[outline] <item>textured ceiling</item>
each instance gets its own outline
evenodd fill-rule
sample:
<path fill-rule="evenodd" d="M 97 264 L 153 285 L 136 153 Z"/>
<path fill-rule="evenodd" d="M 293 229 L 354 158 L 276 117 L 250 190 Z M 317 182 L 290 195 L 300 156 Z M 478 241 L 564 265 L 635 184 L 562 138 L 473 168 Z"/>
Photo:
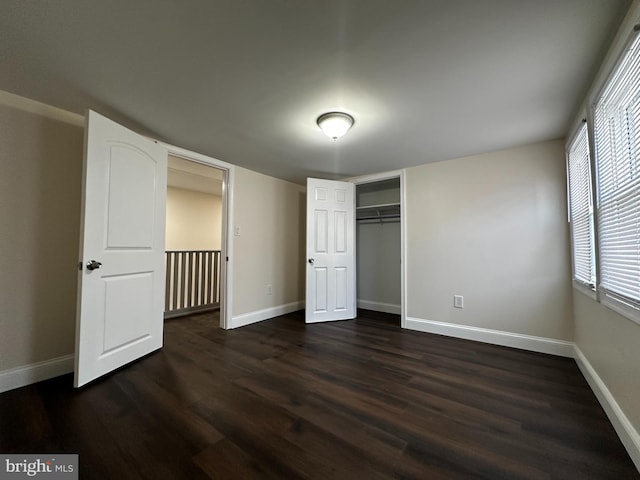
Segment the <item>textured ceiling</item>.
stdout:
<path fill-rule="evenodd" d="M 0 89 L 79 113 L 90 107 L 147 135 L 241 166 L 297 182 L 308 176 L 336 178 L 384 171 L 562 137 L 616 29 L 630 4 L 630 0 L 174 0 L 59 0 L 53 1 L 1 0 L 0 5 Z M 333 143 L 315 125 L 318 114 L 341 109 L 355 116 L 355 126 L 345 137 Z"/>

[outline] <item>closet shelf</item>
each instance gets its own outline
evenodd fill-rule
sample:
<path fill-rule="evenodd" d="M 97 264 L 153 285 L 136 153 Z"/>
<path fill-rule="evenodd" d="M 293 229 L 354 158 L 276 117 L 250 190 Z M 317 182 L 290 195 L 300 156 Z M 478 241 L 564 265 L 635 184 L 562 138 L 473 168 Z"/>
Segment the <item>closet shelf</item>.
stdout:
<path fill-rule="evenodd" d="M 400 203 L 391 203 L 389 204 L 369 205 L 356 207 L 356 220 L 367 220 L 400 218 Z"/>

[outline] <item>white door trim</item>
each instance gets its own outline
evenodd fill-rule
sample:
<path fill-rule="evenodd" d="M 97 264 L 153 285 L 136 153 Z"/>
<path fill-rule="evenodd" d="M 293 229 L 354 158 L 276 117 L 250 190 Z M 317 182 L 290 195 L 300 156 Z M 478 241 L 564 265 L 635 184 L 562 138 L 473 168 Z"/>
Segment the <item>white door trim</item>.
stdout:
<path fill-rule="evenodd" d="M 407 239 L 406 206 L 406 169 L 402 169 L 387 172 L 348 178 L 343 180 L 357 185 L 398 178 L 400 179 L 400 202 L 401 238 L 401 328 L 407 328 L 407 300 L 406 287 L 407 283 L 406 270 L 407 261 L 406 256 L 407 249 L 406 245 Z"/>
<path fill-rule="evenodd" d="M 157 142 L 167 148 L 169 154 L 190 161 L 213 167 L 225 171 L 223 182 L 221 233 L 222 237 L 221 280 L 221 290 L 223 297 L 220 308 L 220 327 L 224 329 L 232 328 L 233 274 L 233 245 L 232 230 L 228 227 L 233 224 L 235 177 L 235 166 L 226 162 L 195 152 L 162 142 Z M 227 256 L 228 261 L 224 261 Z"/>

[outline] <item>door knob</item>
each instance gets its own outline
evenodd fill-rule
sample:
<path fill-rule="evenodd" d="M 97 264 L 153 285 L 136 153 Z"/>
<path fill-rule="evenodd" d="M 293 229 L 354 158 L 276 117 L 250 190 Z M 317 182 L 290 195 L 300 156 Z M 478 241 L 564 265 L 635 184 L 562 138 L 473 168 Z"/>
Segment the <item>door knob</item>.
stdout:
<path fill-rule="evenodd" d="M 95 260 L 92 260 L 88 262 L 86 266 L 87 270 L 92 271 L 98 269 L 99 269 L 102 264 L 102 263 Z"/>
<path fill-rule="evenodd" d="M 313 265 L 314 263 L 314 258 L 309 258 L 308 261 L 308 263 Z"/>

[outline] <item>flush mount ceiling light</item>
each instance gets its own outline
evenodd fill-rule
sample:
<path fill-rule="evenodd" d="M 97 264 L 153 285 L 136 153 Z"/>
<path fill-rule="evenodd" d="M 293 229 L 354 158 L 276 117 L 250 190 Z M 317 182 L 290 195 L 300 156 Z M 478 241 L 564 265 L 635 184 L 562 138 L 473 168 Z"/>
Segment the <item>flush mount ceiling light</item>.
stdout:
<path fill-rule="evenodd" d="M 335 140 L 345 135 L 352 126 L 354 122 L 354 118 L 350 115 L 342 112 L 329 112 L 318 117 L 317 122 L 318 125 L 325 135 Z"/>

